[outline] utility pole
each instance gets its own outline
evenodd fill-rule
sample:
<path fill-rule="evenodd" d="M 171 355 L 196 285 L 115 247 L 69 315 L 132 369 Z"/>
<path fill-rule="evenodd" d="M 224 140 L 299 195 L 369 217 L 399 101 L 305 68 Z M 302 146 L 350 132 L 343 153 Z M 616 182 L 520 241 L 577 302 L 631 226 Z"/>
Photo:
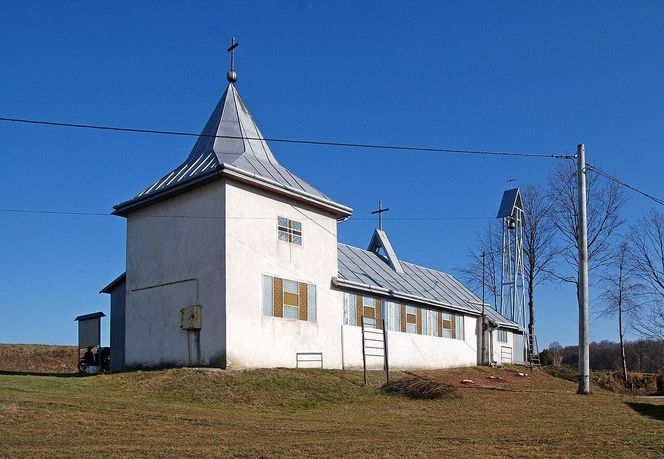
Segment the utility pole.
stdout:
<path fill-rule="evenodd" d="M 480 364 L 483 365 L 485 364 L 485 341 L 484 337 L 485 333 L 485 274 L 485 252 L 482 252 L 482 308 L 481 323 L 479 328 L 480 330 L 480 343 L 481 353 Z"/>
<path fill-rule="evenodd" d="M 579 309 L 579 341 L 578 358 L 579 384 L 577 394 L 590 394 L 589 343 L 589 302 L 588 269 L 587 216 L 586 175 L 585 148 L 584 144 L 578 144 L 577 149 L 577 168 L 578 190 L 579 218 L 577 234 L 579 257 L 578 285 L 577 290 Z"/>

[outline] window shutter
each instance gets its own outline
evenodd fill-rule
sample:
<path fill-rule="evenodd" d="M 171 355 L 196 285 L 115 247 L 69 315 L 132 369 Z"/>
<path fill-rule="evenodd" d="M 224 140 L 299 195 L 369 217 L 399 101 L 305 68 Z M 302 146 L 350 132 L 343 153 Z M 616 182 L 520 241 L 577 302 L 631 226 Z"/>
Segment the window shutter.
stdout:
<path fill-rule="evenodd" d="M 417 308 L 417 334 L 422 334 L 422 308 L 418 307 Z"/>
<path fill-rule="evenodd" d="M 273 284 L 274 304 L 274 317 L 283 317 L 283 282 L 281 278 L 273 277 L 274 286 Z"/>
<path fill-rule="evenodd" d="M 273 279 L 269 276 L 263 275 L 262 278 L 263 309 L 263 314 L 266 316 L 274 316 L 274 308 L 273 304 L 274 300 L 273 287 Z"/>
<path fill-rule="evenodd" d="M 382 329 L 382 300 L 380 299 L 375 299 L 375 312 L 376 328 L 378 329 Z"/>
<path fill-rule="evenodd" d="M 356 324 L 357 326 L 361 326 L 362 324 L 363 308 L 363 296 L 361 295 L 355 295 L 356 303 L 356 319 L 357 323 Z"/>
<path fill-rule="evenodd" d="M 465 339 L 464 334 L 464 316 L 460 314 L 457 317 L 457 329 L 456 338 L 459 339 L 463 340 Z"/>
<path fill-rule="evenodd" d="M 451 328 L 452 338 L 456 338 L 456 314 L 451 314 Z"/>
<path fill-rule="evenodd" d="M 307 303 L 308 315 L 308 320 L 311 322 L 317 322 L 317 311 L 316 288 L 315 284 L 307 284 L 308 292 L 308 299 Z"/>
<path fill-rule="evenodd" d="M 400 323 L 401 332 L 406 332 L 406 319 L 407 321 L 406 312 L 406 308 L 404 304 L 400 304 L 400 313 L 401 325 Z"/>
<path fill-rule="evenodd" d="M 306 283 L 299 283 L 299 320 L 308 321 L 308 287 Z"/>
<path fill-rule="evenodd" d="M 442 313 L 439 311 L 437 311 L 438 330 L 438 336 L 441 337 L 442 337 L 443 330 Z"/>

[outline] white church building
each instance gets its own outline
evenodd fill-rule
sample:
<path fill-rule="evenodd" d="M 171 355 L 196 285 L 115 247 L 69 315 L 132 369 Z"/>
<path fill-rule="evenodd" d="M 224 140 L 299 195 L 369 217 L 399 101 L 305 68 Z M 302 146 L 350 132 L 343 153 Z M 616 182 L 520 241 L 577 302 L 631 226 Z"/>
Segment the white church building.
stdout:
<path fill-rule="evenodd" d="M 113 370 L 186 366 L 207 366 L 224 368 L 299 367 L 303 356 L 315 356 L 315 366 L 337 369 L 363 367 L 362 319 L 366 328 L 387 327 L 389 368 L 393 369 L 469 366 L 491 361 L 502 363 L 520 360 L 524 337 L 518 325 L 486 306 L 485 357 L 481 359 L 479 330 L 483 302 L 454 276 L 399 259 L 385 231 L 376 228 L 366 248 L 350 246 L 337 240 L 337 226 L 350 217 L 353 209 L 337 202 L 280 165 L 236 89 L 237 74 L 231 69 L 228 86 L 185 161 L 133 198 L 114 207 L 114 214 L 127 220 L 126 271 L 101 291 L 111 295 L 111 362 Z M 382 366 L 381 358 L 368 358 L 367 365 Z"/>

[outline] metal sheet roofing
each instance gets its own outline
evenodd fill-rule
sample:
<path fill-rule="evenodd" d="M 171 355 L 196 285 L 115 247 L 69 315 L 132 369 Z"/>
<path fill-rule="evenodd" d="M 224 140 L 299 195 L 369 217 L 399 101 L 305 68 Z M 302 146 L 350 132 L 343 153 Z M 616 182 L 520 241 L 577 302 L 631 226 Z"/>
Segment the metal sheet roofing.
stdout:
<path fill-rule="evenodd" d="M 77 316 L 74 320 L 77 321 L 83 321 L 102 317 L 106 317 L 104 313 L 100 311 L 100 312 L 91 313 Z"/>
<path fill-rule="evenodd" d="M 430 302 L 437 306 L 441 303 L 475 315 L 481 314 L 481 300 L 453 276 L 439 271 L 403 261 L 399 261 L 404 271 L 402 275 L 393 269 L 385 258 L 371 251 L 365 250 L 338 242 L 338 281 L 346 281 L 387 290 L 395 295 L 402 294 L 420 298 L 423 303 Z M 517 324 L 504 317 L 488 305 L 484 310 L 487 317 L 500 325 L 516 328 Z"/>
<path fill-rule="evenodd" d="M 523 207 L 519 188 L 515 188 L 504 191 L 500 206 L 497 214 L 497 218 L 502 218 L 511 216 L 514 217 L 515 215 L 515 208 L 523 210 Z"/>
<path fill-rule="evenodd" d="M 279 164 L 234 85 L 230 83 L 211 115 L 185 162 L 158 180 L 152 183 L 132 199 L 115 206 L 117 213 L 140 202 L 149 200 L 160 194 L 167 194 L 186 185 L 227 169 L 238 170 L 253 178 L 275 184 L 295 193 L 307 196 L 339 208 L 346 209 L 349 215 L 351 210 L 336 203 L 327 196 Z"/>

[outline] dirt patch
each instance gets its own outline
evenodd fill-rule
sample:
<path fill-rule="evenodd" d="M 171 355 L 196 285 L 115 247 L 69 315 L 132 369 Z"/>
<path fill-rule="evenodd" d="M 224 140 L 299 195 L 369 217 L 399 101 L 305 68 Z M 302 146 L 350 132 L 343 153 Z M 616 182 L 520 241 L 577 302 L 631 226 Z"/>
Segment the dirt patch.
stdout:
<path fill-rule="evenodd" d="M 76 366 L 77 358 L 77 351 L 75 346 L 40 345 L 32 344 L 0 344 L 0 371 L 40 373 L 72 373 L 77 372 Z"/>
<path fill-rule="evenodd" d="M 450 386 L 455 388 L 501 390 L 511 391 L 542 390 L 543 384 L 546 380 L 546 386 L 551 388 L 552 379 L 540 370 L 532 370 L 524 366 L 511 365 L 497 368 L 487 367 L 475 367 L 439 370 L 420 370 L 408 372 L 408 374 Z M 563 389 L 565 385 L 562 381 L 558 384 L 552 384 L 557 388 Z"/>

